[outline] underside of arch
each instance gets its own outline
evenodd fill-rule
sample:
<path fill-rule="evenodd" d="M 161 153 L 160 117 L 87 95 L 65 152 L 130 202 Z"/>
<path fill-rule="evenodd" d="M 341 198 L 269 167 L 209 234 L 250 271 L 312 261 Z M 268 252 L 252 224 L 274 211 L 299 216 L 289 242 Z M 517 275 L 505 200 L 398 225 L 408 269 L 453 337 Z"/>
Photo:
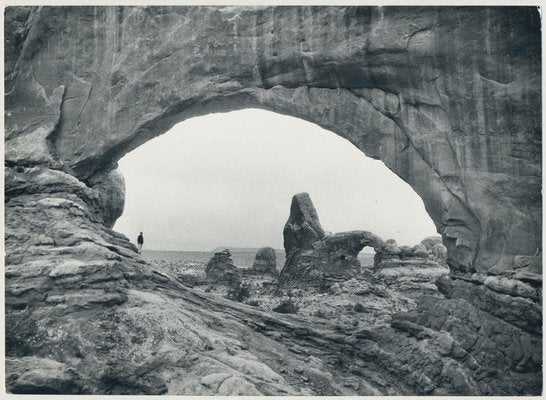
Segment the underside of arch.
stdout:
<path fill-rule="evenodd" d="M 510 62 L 497 63 L 495 58 L 508 54 L 512 43 L 484 43 L 483 27 L 472 22 L 488 15 L 497 28 L 509 32 L 515 28 L 500 9 L 457 10 L 465 24 L 465 32 L 453 37 L 454 21 L 439 9 L 392 9 L 319 7 L 254 9 L 222 7 L 202 8 L 88 8 L 75 10 L 60 8 L 11 8 L 7 14 L 15 32 L 8 48 L 7 78 L 6 161 L 12 164 L 47 164 L 86 181 L 109 170 L 122 155 L 188 117 L 249 107 L 258 107 L 309 120 L 347 139 L 369 156 L 381 160 L 418 192 L 448 247 L 452 266 L 466 270 L 510 269 L 516 254 L 533 254 L 540 245 L 540 145 L 537 79 L 540 61 L 535 54 L 537 18 L 528 8 L 512 9 L 525 28 L 517 33 L 531 45 L 511 54 Z M 490 54 L 471 64 L 465 56 L 487 45 Z M 41 34 L 52 22 L 62 20 L 66 28 Z M 318 18 L 337 22 L 337 34 L 318 22 Z M 518 122 L 523 136 L 514 142 L 512 126 Z M 516 211 L 518 217 L 507 227 L 505 219 Z M 517 63 L 527 55 L 537 62 Z M 75 33 L 86 45 L 72 42 Z M 406 18 L 414 18 L 415 24 L 401 23 Z M 523 90 L 528 94 L 520 100 L 515 97 Z M 388 29 L 387 36 L 372 33 Z M 515 112 L 500 115 L 508 107 Z M 30 106 L 23 108 L 17 106 L 23 102 Z"/>

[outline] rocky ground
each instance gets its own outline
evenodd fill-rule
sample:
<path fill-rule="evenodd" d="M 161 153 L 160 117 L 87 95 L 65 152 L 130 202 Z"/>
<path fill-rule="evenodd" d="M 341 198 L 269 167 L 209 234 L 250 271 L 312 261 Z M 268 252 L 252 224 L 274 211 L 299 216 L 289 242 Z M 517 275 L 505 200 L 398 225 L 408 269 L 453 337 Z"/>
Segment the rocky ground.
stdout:
<path fill-rule="evenodd" d="M 283 303 L 288 301 L 294 304 L 296 308 L 290 313 L 326 319 L 341 325 L 365 326 L 389 324 L 392 314 L 417 309 L 415 297 L 410 293 L 406 293 L 397 287 L 400 283 L 411 278 L 413 271 L 409 270 L 395 282 L 391 277 L 380 274 L 371 266 L 362 268 L 361 274 L 349 280 L 337 283 L 321 291 L 306 287 L 285 289 L 277 287 L 277 278 L 265 275 L 242 275 L 241 284 L 243 289 L 237 290 L 228 286 L 207 282 L 205 273 L 206 263 L 188 260 L 172 261 L 154 259 L 149 262 L 160 271 L 171 274 L 182 283 L 201 291 L 249 305 L 265 311 L 271 311 Z M 443 297 L 431 280 L 419 283 L 425 287 L 434 287 L 433 295 Z"/>
<path fill-rule="evenodd" d="M 475 276 L 467 281 L 452 275 L 435 277 L 437 267 L 414 265 L 423 248 L 406 249 L 391 242 L 375 243 L 380 251 L 373 271 L 357 270 L 352 253 L 372 236 L 363 232 L 327 235 L 317 241 L 316 250 L 295 249 L 307 267 L 317 268 L 318 275 L 310 269 L 298 277 L 300 284 L 272 285 L 278 278 L 262 263 L 245 271 L 229 268 L 234 284 L 220 289 L 219 281 L 203 284 L 203 279 L 221 278 L 221 266 L 231 261 L 225 253 L 205 265 L 151 264 L 141 257 L 126 237 L 107 228 L 86 204 L 95 200 L 95 192 L 63 172 L 37 168 L 18 168 L 6 173 L 6 366 L 6 387 L 10 393 L 223 395 L 252 394 L 275 395 L 314 395 L 517 394 L 540 393 L 541 291 L 531 286 L 537 277 L 535 258 L 521 259 L 519 272 L 529 284 L 507 278 Z M 344 263 L 351 262 L 355 276 L 335 282 L 328 265 L 315 261 L 313 253 Z M 430 283 L 435 278 L 439 292 L 418 297 L 404 287 Z M 243 287 L 248 282 L 250 296 L 239 301 L 236 291 L 226 299 L 229 290 Z M 307 224 L 293 224 L 288 232 L 301 240 Z M 289 304 L 280 305 L 290 294 L 299 309 L 295 314 L 278 312 L 292 309 Z M 329 289 L 316 285 L 322 275 Z M 256 274 L 256 270 L 266 271 L 266 276 Z"/>

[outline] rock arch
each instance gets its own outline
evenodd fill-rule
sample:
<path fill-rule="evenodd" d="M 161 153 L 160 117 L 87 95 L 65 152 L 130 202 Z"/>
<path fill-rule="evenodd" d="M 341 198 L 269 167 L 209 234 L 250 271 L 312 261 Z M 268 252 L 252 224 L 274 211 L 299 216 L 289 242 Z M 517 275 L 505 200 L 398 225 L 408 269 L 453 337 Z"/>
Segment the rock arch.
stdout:
<path fill-rule="evenodd" d="M 84 181 L 111 168 L 123 154 L 169 129 L 175 123 L 192 116 L 253 106 L 303 118 L 345 137 L 370 157 L 378 158 L 418 192 L 448 247 L 452 265 L 467 270 L 511 267 L 515 254 L 533 254 L 540 245 L 540 155 L 539 66 L 539 22 L 535 9 L 514 8 L 509 11 L 492 8 L 443 10 L 438 8 L 294 7 L 245 8 L 222 7 L 86 7 L 82 8 L 46 7 L 42 8 L 7 8 L 6 21 L 9 28 L 6 50 L 6 162 L 13 164 L 44 164 L 64 170 Z M 518 34 L 513 41 L 491 40 L 491 30 L 497 38 Z M 487 26 L 475 22 L 479 20 L 491 21 Z M 485 47 L 486 54 L 475 60 Z"/>
<path fill-rule="evenodd" d="M 143 286 L 169 279 L 145 270 L 135 258 L 126 239 L 108 230 L 123 209 L 123 185 L 114 165 L 121 156 L 186 118 L 216 111 L 228 111 L 251 106 L 307 119 L 349 140 L 367 155 L 381 160 L 420 195 L 447 247 L 452 275 L 441 284 L 449 297 L 467 299 L 465 306 L 492 324 L 500 323 L 513 337 L 511 344 L 497 342 L 493 347 L 511 346 L 525 335 L 524 357 L 516 360 L 492 350 L 477 361 L 487 364 L 488 354 L 498 358 L 502 368 L 535 373 L 541 364 L 537 342 L 541 336 L 540 288 L 527 286 L 541 283 L 541 262 L 535 256 L 541 252 L 541 94 L 540 21 L 537 9 L 529 7 L 377 7 L 8 7 L 5 12 L 5 100 L 6 289 L 6 314 L 10 319 L 30 304 L 62 302 L 85 308 L 92 304 L 122 304 L 129 298 L 119 287 L 71 295 L 73 277 L 90 280 L 92 265 L 68 260 L 50 270 L 36 270 L 46 257 L 59 257 L 77 242 L 87 257 L 108 251 L 108 272 L 99 272 Z M 524 393 L 531 379 L 537 392 L 537 378 L 526 376 L 498 393 Z M 441 307 L 464 320 L 470 313 L 448 300 Z M 67 218 L 67 226 L 48 231 L 46 220 Z M 13 327 L 13 334 L 28 347 L 30 339 L 17 337 L 26 330 Z M 488 393 L 485 387 L 471 386 L 468 393 Z M 487 308 L 502 297 L 504 304 L 500 309 Z M 401 329 L 409 329 L 407 320 L 392 322 Z M 20 291 L 24 281 L 32 290 Z M 416 315 L 412 323 L 428 320 Z M 427 302 L 419 312 L 426 314 Z M 25 261 L 24 272 L 17 269 Z"/>

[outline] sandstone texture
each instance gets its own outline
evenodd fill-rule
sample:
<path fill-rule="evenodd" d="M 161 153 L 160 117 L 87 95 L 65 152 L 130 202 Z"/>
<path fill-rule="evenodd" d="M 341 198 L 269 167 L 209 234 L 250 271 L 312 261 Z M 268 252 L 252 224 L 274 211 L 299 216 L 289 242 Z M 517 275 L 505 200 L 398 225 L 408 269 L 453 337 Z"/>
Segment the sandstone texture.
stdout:
<path fill-rule="evenodd" d="M 320 223 L 317 212 L 308 194 L 306 193 L 300 193 L 293 196 L 290 208 L 290 214 L 283 230 L 284 246 L 287 260 L 302 252 L 313 250 L 313 244 L 317 242 L 326 235 Z"/>
<path fill-rule="evenodd" d="M 277 274 L 276 262 L 277 262 L 275 250 L 270 247 L 264 247 L 260 248 L 256 254 L 254 262 L 252 266 L 244 272 L 255 274 L 266 274 L 276 276 Z"/>
<path fill-rule="evenodd" d="M 362 395 L 539 395 L 542 390 L 542 348 L 541 43 L 539 11 L 531 7 L 7 7 L 4 14 L 5 160 L 5 242 L 6 386 L 12 393 L 167 394 Z M 143 260 L 127 238 L 109 229 L 123 210 L 123 181 L 115 168 L 120 157 L 187 118 L 248 107 L 262 108 L 311 121 L 347 139 L 368 156 L 381 160 L 420 195 L 447 249 L 448 276 L 438 277 L 439 296 L 423 296 L 415 309 L 398 312 L 389 322 L 368 328 L 334 325 L 326 319 L 268 312 L 193 289 Z M 364 232 L 327 236 L 302 197 L 295 202 L 307 224 L 296 220 L 288 230 L 288 257 L 309 257 L 310 253 L 350 255 L 356 244 L 375 242 Z M 428 247 L 406 248 L 391 243 L 389 254 L 401 257 Z M 340 291 L 366 285 L 337 283 Z"/>
<path fill-rule="evenodd" d="M 69 367 L 64 364 L 48 359 L 42 359 L 34 357 L 25 357 L 18 359 L 6 358 L 6 370 L 10 372 L 6 377 L 6 384 L 8 391 L 13 393 L 28 394 L 88 394 L 88 388 L 85 387 L 84 380 L 74 369 Z"/>
<path fill-rule="evenodd" d="M 241 279 L 239 269 L 234 264 L 229 250 L 226 249 L 219 252 L 216 252 L 207 264 L 205 271 L 207 280 L 213 283 L 218 283 L 230 286 L 239 284 Z"/>
<path fill-rule="evenodd" d="M 307 119 L 348 139 L 369 156 L 380 159 L 419 193 L 450 250 L 451 263 L 465 269 L 487 270 L 498 264 L 510 270 L 515 255 L 532 255 L 541 245 L 540 21 L 537 10 L 530 7 L 433 8 L 305 7 L 13 7 L 6 9 L 6 160 L 9 165 L 44 165 L 64 169 L 83 181 L 111 166 L 126 153 L 187 117 L 253 106 Z"/>
<path fill-rule="evenodd" d="M 447 265 L 447 248 L 443 245 L 441 236 L 432 236 L 426 238 L 422 240 L 420 244 L 424 246 L 428 252 L 430 258 L 439 263 L 443 265 Z"/>
<path fill-rule="evenodd" d="M 289 286 L 308 285 L 320 287 L 329 287 L 332 283 L 349 279 L 357 275 L 361 269 L 361 265 L 358 259 L 358 254 L 364 247 L 369 246 L 379 250 L 385 245 L 380 238 L 372 233 L 364 231 L 343 232 L 334 234 L 324 232 L 313 204 L 307 193 L 300 193 L 293 196 L 290 210 L 290 214 L 283 231 L 286 256 L 285 264 L 279 275 L 279 284 L 283 286 Z"/>
<path fill-rule="evenodd" d="M 399 246 L 394 239 L 387 240 L 383 246 L 377 249 L 374 259 L 374 267 L 376 275 L 391 288 L 412 297 L 419 297 L 426 294 L 434 296 L 439 295 L 435 281 L 440 277 L 449 274 L 449 269 L 445 263 L 445 248 L 441 243 L 441 238 L 435 237 L 425 238 L 421 243 L 414 246 Z"/>

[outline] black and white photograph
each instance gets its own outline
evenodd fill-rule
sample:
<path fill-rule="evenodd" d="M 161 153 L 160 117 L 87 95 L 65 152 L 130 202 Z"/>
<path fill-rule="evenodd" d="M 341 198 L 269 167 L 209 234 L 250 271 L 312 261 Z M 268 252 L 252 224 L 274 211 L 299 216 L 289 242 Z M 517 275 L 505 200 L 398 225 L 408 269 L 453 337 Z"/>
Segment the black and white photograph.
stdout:
<path fill-rule="evenodd" d="M 197 396 L 541 396 L 543 391 L 542 198 L 542 9 L 536 5 L 438 6 L 357 5 L 180 5 L 24 5 L 4 6 L 4 258 L 3 273 L 4 376 L 0 397 L 18 399 L 24 395 Z"/>

